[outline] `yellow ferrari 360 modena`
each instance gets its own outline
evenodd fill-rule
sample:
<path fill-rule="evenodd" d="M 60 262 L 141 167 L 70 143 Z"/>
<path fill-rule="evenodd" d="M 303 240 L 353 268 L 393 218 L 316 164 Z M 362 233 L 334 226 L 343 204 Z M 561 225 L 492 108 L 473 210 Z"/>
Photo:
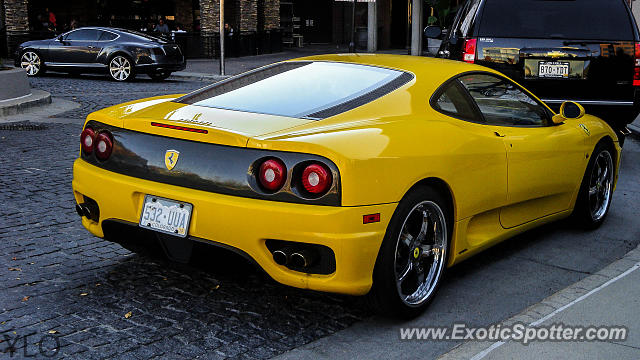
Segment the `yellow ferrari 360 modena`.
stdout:
<path fill-rule="evenodd" d="M 73 165 L 73 190 L 83 225 L 93 234 L 135 250 L 156 244 L 173 260 L 188 262 L 195 242 L 228 248 L 254 261 L 276 281 L 293 287 L 356 295 L 367 295 L 378 309 L 409 318 L 423 311 L 435 294 L 445 269 L 503 240 L 534 227 L 573 215 L 578 223 L 594 228 L 607 216 L 617 176 L 621 150 L 617 134 L 603 121 L 587 114 L 578 103 L 566 102 L 558 115 L 527 90 L 500 73 L 481 66 L 438 59 L 392 55 L 346 54 L 309 57 L 276 63 L 225 80 L 188 94 L 155 97 L 114 106 L 89 115 L 82 131 L 80 156 Z"/>

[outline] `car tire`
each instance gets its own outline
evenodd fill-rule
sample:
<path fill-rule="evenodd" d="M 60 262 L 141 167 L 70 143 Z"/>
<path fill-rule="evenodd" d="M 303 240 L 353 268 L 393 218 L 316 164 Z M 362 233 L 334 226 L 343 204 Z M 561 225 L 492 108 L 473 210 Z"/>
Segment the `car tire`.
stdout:
<path fill-rule="evenodd" d="M 39 76 L 43 75 L 46 71 L 44 61 L 37 51 L 28 49 L 23 51 L 20 57 L 20 66 L 26 71 L 28 76 L 32 77 Z"/>
<path fill-rule="evenodd" d="M 602 141 L 596 145 L 592 154 L 583 178 L 572 216 L 574 221 L 577 225 L 586 229 L 594 229 L 600 226 L 604 221 L 609 211 L 612 198 L 615 178 L 615 164 L 616 154 L 612 146 Z"/>
<path fill-rule="evenodd" d="M 161 72 L 151 73 L 148 74 L 151 79 L 155 81 L 159 81 L 166 80 L 171 74 L 171 72 L 167 72 L 169 71 L 165 72 Z"/>
<path fill-rule="evenodd" d="M 132 60 L 128 56 L 121 54 L 117 54 L 109 60 L 108 66 L 108 70 L 109 74 L 113 80 L 121 82 L 126 81 L 132 81 L 135 77 L 135 68 Z"/>
<path fill-rule="evenodd" d="M 389 224 L 379 252 L 373 274 L 373 287 L 367 296 L 370 304 L 376 312 L 408 319 L 416 317 L 426 309 L 434 297 L 446 268 L 452 228 L 452 210 L 446 198 L 434 188 L 426 186 L 411 191 L 400 202 Z"/>

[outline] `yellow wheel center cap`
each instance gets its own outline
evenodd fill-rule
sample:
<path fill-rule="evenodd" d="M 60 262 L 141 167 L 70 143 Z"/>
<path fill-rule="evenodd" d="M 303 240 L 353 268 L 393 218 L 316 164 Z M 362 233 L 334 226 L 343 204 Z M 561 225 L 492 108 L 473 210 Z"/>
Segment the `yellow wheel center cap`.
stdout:
<path fill-rule="evenodd" d="M 420 249 L 417 247 L 416 247 L 413 252 L 414 259 L 415 258 L 417 259 L 419 257 L 420 253 Z"/>

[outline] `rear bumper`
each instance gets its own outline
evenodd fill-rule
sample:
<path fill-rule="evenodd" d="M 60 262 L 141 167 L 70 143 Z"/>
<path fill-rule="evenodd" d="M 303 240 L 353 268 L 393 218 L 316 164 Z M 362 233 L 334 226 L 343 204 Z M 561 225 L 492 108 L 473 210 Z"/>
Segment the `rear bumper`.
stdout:
<path fill-rule="evenodd" d="M 194 239 L 234 248 L 250 257 L 275 280 L 281 283 L 300 288 L 357 295 L 367 294 L 372 284 L 372 274 L 379 249 L 389 221 L 398 203 L 355 207 L 339 207 L 297 204 L 253 199 L 219 194 L 148 181 L 111 172 L 89 164 L 79 158 L 74 164 L 73 190 L 77 203 L 84 202 L 83 195 L 94 199 L 99 207 L 99 221 L 92 221 L 83 216 L 82 223 L 94 235 L 104 238 L 103 222 L 107 220 L 138 224 L 145 193 L 191 203 L 194 207 L 188 235 Z M 291 270 L 275 263 L 265 242 L 270 239 L 328 246 L 335 255 L 335 272 L 328 275 L 309 274 Z M 381 222 L 363 225 L 363 215 L 381 213 Z"/>
<path fill-rule="evenodd" d="M 139 64 L 134 67 L 138 73 L 146 73 L 163 72 L 167 71 L 172 72 L 181 71 L 186 68 L 186 61 L 181 63 L 165 63 L 143 64 Z"/>

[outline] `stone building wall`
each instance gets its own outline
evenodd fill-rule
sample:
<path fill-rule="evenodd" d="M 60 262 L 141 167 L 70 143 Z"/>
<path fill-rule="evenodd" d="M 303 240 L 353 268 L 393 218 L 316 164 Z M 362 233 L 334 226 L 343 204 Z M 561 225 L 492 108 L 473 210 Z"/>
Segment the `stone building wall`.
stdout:
<path fill-rule="evenodd" d="M 177 23 L 181 25 L 183 30 L 189 31 L 193 31 L 193 4 L 191 0 L 175 0 L 175 5 L 176 15 L 175 13 L 176 18 L 175 19 Z"/>
<path fill-rule="evenodd" d="M 200 0 L 200 9 L 201 33 L 210 35 L 219 32 L 219 7 L 220 3 L 219 0 Z"/>
<path fill-rule="evenodd" d="M 269 30 L 278 29 L 280 26 L 280 0 L 264 0 L 264 8 L 263 12 L 264 16 L 264 29 Z"/>
<path fill-rule="evenodd" d="M 238 12 L 239 16 L 239 26 L 237 26 L 241 32 L 250 31 L 257 31 L 257 0 L 235 0 L 239 6 Z"/>
<path fill-rule="evenodd" d="M 29 30 L 28 9 L 28 0 L 3 0 L 4 14 L 4 19 L 6 30 L 8 53 L 10 57 L 14 50 L 24 39 Z"/>

